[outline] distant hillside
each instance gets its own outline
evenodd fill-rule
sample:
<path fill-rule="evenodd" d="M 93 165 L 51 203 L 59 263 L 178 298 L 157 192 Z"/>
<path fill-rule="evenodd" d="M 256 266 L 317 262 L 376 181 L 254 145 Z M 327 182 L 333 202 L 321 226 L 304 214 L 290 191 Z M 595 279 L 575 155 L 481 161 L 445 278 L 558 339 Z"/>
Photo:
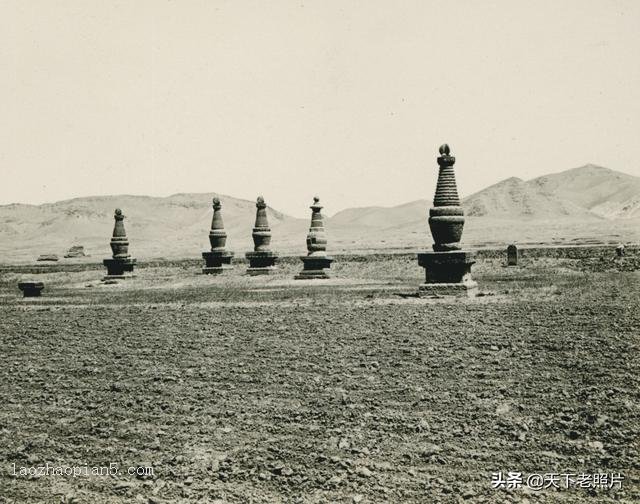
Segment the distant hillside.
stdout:
<path fill-rule="evenodd" d="M 640 178 L 611 170 L 606 168 L 589 164 L 584 166 L 559 173 L 539 177 L 526 182 L 516 178 L 507 179 L 466 198 L 464 203 L 468 215 L 511 218 L 516 216 L 535 218 L 562 217 L 601 218 L 611 219 L 640 217 Z"/>
<path fill-rule="evenodd" d="M 526 181 L 511 177 L 463 199 L 467 220 L 462 242 L 474 246 L 501 245 L 513 241 L 536 244 L 573 244 L 581 242 L 640 242 L 640 178 L 591 165 Z M 54 253 L 61 257 L 73 245 L 83 245 L 87 254 L 99 260 L 110 255 L 109 241 L 113 227 L 113 212 L 116 207 L 122 208 L 126 216 L 125 225 L 131 243 L 130 250 L 135 257 L 142 259 L 165 257 L 197 257 L 209 247 L 208 236 L 212 214 L 211 201 L 213 193 L 199 194 L 178 194 L 164 198 L 126 195 L 77 198 L 50 204 L 36 205 L 15 204 L 0 206 L 0 261 L 34 261 L 39 254 Z M 341 211 L 326 220 L 330 252 L 384 249 L 409 249 L 429 247 L 431 243 L 427 220 L 431 200 L 424 199 L 389 208 L 381 207 L 352 208 Z M 240 256 L 252 248 L 251 232 L 255 217 L 255 202 L 218 194 L 221 199 L 229 249 Z M 309 219 L 295 219 L 269 207 L 269 221 L 273 232 L 272 249 L 285 254 L 304 254 Z"/>
<path fill-rule="evenodd" d="M 109 241 L 113 228 L 113 214 L 116 207 L 121 208 L 126 216 L 125 227 L 131 243 L 130 250 L 135 257 L 160 257 L 195 256 L 209 247 L 208 238 L 212 214 L 212 197 L 218 195 L 223 203 L 223 215 L 230 249 L 242 253 L 252 245 L 251 231 L 255 220 L 255 202 L 212 193 L 197 194 L 177 194 L 165 198 L 126 195 L 86 197 L 35 206 L 19 204 L 0 206 L 0 258 L 7 260 L 14 256 L 33 258 L 42 253 L 56 253 L 61 256 L 71 245 L 83 245 L 87 254 L 101 258 L 110 255 Z M 288 239 L 296 236 L 304 249 L 304 233 L 307 225 L 306 221 L 288 216 L 269 207 L 269 222 L 274 231 L 273 246 L 277 249 L 280 244 L 288 245 Z"/>
<path fill-rule="evenodd" d="M 329 221 L 332 227 L 375 228 L 387 228 L 402 225 L 402 226 L 416 222 L 424 224 L 428 209 L 430 203 L 426 200 L 419 200 L 393 207 L 375 207 L 353 208 L 344 210 L 335 214 Z"/>
<path fill-rule="evenodd" d="M 499 246 L 512 241 L 534 244 L 555 244 L 637 242 L 640 238 L 640 178 L 593 165 L 586 166 L 526 181 L 513 177 L 497 183 L 463 199 L 462 203 L 467 217 L 463 239 L 465 244 L 478 246 Z M 388 247 L 392 244 L 412 247 L 418 244 L 431 245 L 427 221 L 428 211 L 433 201 L 425 199 L 394 207 L 372 207 L 348 209 L 337 213 L 328 223 L 327 228 L 347 247 Z"/>
<path fill-rule="evenodd" d="M 514 218 L 545 219 L 557 217 L 563 218 L 568 217 L 595 218 L 596 216 L 587 209 L 576 204 L 570 200 L 559 197 L 553 193 L 545 191 L 530 181 L 526 182 L 518 178 L 512 177 L 489 187 L 464 199 L 463 204 L 466 215 L 480 217 L 505 218 L 510 219 Z"/>
<path fill-rule="evenodd" d="M 640 178 L 595 165 L 588 164 L 582 167 L 569 170 L 559 173 L 536 178 L 529 182 L 530 186 L 540 188 L 541 192 L 554 195 L 559 199 L 567 200 L 580 207 L 588 209 L 591 213 L 607 218 L 629 218 L 640 217 Z"/>
<path fill-rule="evenodd" d="M 465 214 L 471 217 L 486 217 L 494 219 L 509 219 L 522 218 L 537 220 L 562 218 L 603 219 L 640 218 L 640 178 L 593 165 L 586 165 L 581 167 L 527 181 L 514 177 L 499 182 L 463 199 Z M 423 222 L 432 202 L 424 199 L 393 207 L 376 207 L 354 208 L 338 212 L 331 221 L 337 225 L 386 228 L 409 225 L 416 221 Z"/>

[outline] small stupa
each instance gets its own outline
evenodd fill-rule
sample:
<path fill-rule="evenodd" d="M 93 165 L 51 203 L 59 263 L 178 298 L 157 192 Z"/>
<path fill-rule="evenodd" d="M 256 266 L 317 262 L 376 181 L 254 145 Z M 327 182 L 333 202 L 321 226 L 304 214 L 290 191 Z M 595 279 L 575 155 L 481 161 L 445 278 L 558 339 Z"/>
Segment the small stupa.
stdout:
<path fill-rule="evenodd" d="M 432 247 L 433 251 L 418 253 L 418 263 L 425 269 L 426 277 L 425 282 L 418 287 L 420 296 L 441 295 L 452 295 L 475 296 L 477 289 L 477 283 L 471 278 L 471 266 L 475 263 L 471 252 L 461 250 L 460 243 L 465 220 L 463 209 L 460 204 L 453 167 L 455 163 L 455 157 L 450 155 L 450 147 L 444 143 L 439 149 L 440 155 L 437 159 L 439 167 L 439 173 L 433 206 L 429 211 L 429 225 L 434 242 Z"/>
<path fill-rule="evenodd" d="M 269 274 L 273 273 L 276 268 L 275 263 L 278 255 L 269 248 L 271 240 L 271 231 L 268 222 L 266 210 L 267 206 L 262 196 L 258 196 L 256 204 L 256 219 L 252 234 L 254 245 L 254 252 L 246 252 L 246 257 L 249 261 L 249 266 L 247 270 L 247 274 L 252 276 Z"/>
<path fill-rule="evenodd" d="M 103 264 L 107 269 L 107 274 L 102 281 L 133 278 L 135 276 L 133 272 L 137 260 L 132 258 L 128 252 L 129 243 L 124 226 L 123 221 L 125 217 L 121 209 L 115 209 L 114 218 L 115 221 L 113 233 L 110 244 L 112 251 L 112 258 L 103 260 Z"/>
<path fill-rule="evenodd" d="M 234 254 L 225 249 L 227 237 L 224 227 L 221 210 L 222 205 L 219 198 L 214 197 L 212 202 L 213 206 L 213 214 L 209 238 L 211 249 L 202 253 L 205 263 L 205 267 L 201 270 L 205 274 L 219 274 L 232 269 L 231 260 Z"/>
<path fill-rule="evenodd" d="M 306 239 L 308 255 L 300 257 L 304 265 L 302 271 L 294 279 L 326 279 L 330 277 L 325 270 L 329 268 L 334 259 L 327 256 L 326 250 L 327 242 L 323 219 L 321 212 L 322 207 L 319 203 L 319 198 L 315 196 L 313 205 L 309 207 L 312 211 L 310 228 Z"/>

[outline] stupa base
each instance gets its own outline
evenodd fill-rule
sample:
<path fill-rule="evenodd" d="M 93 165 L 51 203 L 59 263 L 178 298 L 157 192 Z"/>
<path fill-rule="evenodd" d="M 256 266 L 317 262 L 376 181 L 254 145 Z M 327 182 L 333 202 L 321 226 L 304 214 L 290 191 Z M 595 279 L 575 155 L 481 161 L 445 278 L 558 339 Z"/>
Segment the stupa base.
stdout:
<path fill-rule="evenodd" d="M 245 255 L 249 262 L 249 266 L 246 271 L 247 275 L 253 276 L 273 274 L 277 269 L 275 263 L 277 259 L 277 254 L 272 251 L 256 251 L 252 252 L 247 252 Z"/>
<path fill-rule="evenodd" d="M 231 252 L 207 251 L 209 252 L 203 252 L 202 255 L 205 261 L 205 265 L 202 270 L 202 274 L 220 274 L 232 270 L 233 268 L 231 261 L 234 254 Z"/>
<path fill-rule="evenodd" d="M 477 284 L 474 280 L 469 282 L 461 283 L 427 283 L 419 285 L 418 293 L 419 297 L 437 297 L 444 296 L 467 297 L 475 297 L 478 291 Z"/>
<path fill-rule="evenodd" d="M 477 292 L 477 283 L 471 279 L 471 266 L 475 263 L 471 252 L 457 250 L 444 252 L 426 252 L 418 254 L 418 262 L 425 270 L 426 281 L 418 287 L 420 297 L 435 296 L 459 296 L 474 297 Z"/>
<path fill-rule="evenodd" d="M 302 256 L 301 259 L 304 265 L 302 271 L 293 278 L 297 280 L 312 279 L 329 279 L 330 277 L 325 270 L 330 268 L 331 263 L 333 262 L 333 258 L 325 256 L 324 257 Z"/>
<path fill-rule="evenodd" d="M 136 274 L 130 273 L 132 274 L 114 275 L 106 275 L 102 278 L 102 282 L 108 282 L 118 280 L 125 280 L 134 279 L 138 276 Z"/>
<path fill-rule="evenodd" d="M 202 273 L 204 274 L 219 275 L 233 270 L 233 267 L 229 265 L 224 265 L 226 266 L 210 267 L 206 267 L 206 266 L 202 268 Z"/>
<path fill-rule="evenodd" d="M 136 263 L 136 259 L 132 258 L 121 259 L 115 258 L 104 259 L 103 264 L 107 269 L 107 274 L 103 277 L 102 281 L 115 280 L 121 280 L 135 278 L 136 275 L 133 273 Z"/>

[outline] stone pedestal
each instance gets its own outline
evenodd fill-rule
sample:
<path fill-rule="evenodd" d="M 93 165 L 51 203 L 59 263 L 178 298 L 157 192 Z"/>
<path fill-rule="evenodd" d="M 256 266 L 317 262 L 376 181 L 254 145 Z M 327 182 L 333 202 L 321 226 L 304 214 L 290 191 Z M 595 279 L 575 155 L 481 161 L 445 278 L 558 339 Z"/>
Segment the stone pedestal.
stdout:
<path fill-rule="evenodd" d="M 463 209 L 460 203 L 453 167 L 455 163 L 455 157 L 451 156 L 449 146 L 445 144 L 439 148 L 440 155 L 438 159 L 439 171 L 437 185 L 432 208 L 430 208 L 428 222 L 434 242 L 432 247 L 434 252 L 424 252 L 418 254 L 418 264 L 425 269 L 425 282 L 419 286 L 419 296 L 443 295 L 464 296 L 473 297 L 477 292 L 477 283 L 471 279 L 471 267 L 475 262 L 470 252 L 461 250 L 460 241 L 465 221 Z"/>
<path fill-rule="evenodd" d="M 234 255 L 232 252 L 224 251 L 208 251 L 201 254 L 205 261 L 205 265 L 202 269 L 202 274 L 220 274 L 233 269 L 231 262 Z"/>
<path fill-rule="evenodd" d="M 103 260 L 103 264 L 107 269 L 107 275 L 103 277 L 103 281 L 115 280 L 130 279 L 135 277 L 134 270 L 136 263 L 136 259 L 132 258 L 128 252 L 129 243 L 126 234 L 123 221 L 125 217 L 120 209 L 116 209 L 114 215 L 115 224 L 110 244 L 112 251 L 112 258 Z"/>
<path fill-rule="evenodd" d="M 37 259 L 37 261 L 46 261 L 57 262 L 59 259 L 57 255 L 55 254 L 41 254 Z"/>
<path fill-rule="evenodd" d="M 40 297 L 41 292 L 44 288 L 44 282 L 33 282 L 27 281 L 18 283 L 18 287 L 23 293 L 23 297 Z"/>
<path fill-rule="evenodd" d="M 306 242 L 308 252 L 307 256 L 302 256 L 303 266 L 303 270 L 293 278 L 298 280 L 311 279 L 326 279 L 330 278 L 326 271 L 334 260 L 326 255 L 326 250 L 327 242 L 323 219 L 321 212 L 322 207 L 319 203 L 319 198 L 315 196 L 313 205 L 309 208 L 312 210 L 311 222 Z"/>
<path fill-rule="evenodd" d="M 247 252 L 246 257 L 249 261 L 249 266 L 246 273 L 251 276 L 266 275 L 273 273 L 277 268 L 276 264 L 277 254 L 272 251 L 256 251 L 252 252 Z"/>
<path fill-rule="evenodd" d="M 300 280 L 309 279 L 326 279 L 330 278 L 326 271 L 330 266 L 333 261 L 333 258 L 327 256 L 323 257 L 305 256 L 301 257 L 303 263 L 303 270 L 293 278 Z"/>
<path fill-rule="evenodd" d="M 269 248 L 271 240 L 271 231 L 268 222 L 266 210 L 267 206 L 262 196 L 258 196 L 256 204 L 256 219 L 252 234 L 254 245 L 254 251 L 245 253 L 249 263 L 249 267 L 246 274 L 253 276 L 260 275 L 267 275 L 273 273 L 276 269 L 277 254 Z"/>
<path fill-rule="evenodd" d="M 104 259 L 103 264 L 107 269 L 107 274 L 103 277 L 103 281 L 110 280 L 122 280 L 135 278 L 134 269 L 137 260 L 133 258 L 112 258 L 110 259 Z"/>
<path fill-rule="evenodd" d="M 518 250 L 515 244 L 510 244 L 507 248 L 507 265 L 510 266 L 517 266 L 518 264 Z"/>
<path fill-rule="evenodd" d="M 419 286 L 419 296 L 445 295 L 464 296 L 473 297 L 477 292 L 477 283 L 471 279 L 471 266 L 475 263 L 471 252 L 462 251 L 433 252 L 418 253 L 418 264 L 425 269 L 425 282 Z"/>

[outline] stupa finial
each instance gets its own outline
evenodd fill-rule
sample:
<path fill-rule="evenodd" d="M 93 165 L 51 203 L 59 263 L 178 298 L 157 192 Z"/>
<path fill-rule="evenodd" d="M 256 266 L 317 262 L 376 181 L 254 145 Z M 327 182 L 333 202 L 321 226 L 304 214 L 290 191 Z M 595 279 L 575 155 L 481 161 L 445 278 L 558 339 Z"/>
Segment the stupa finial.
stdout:
<path fill-rule="evenodd" d="M 447 167 L 455 165 L 455 157 L 451 155 L 451 150 L 448 144 L 445 143 L 440 146 L 439 149 L 440 156 L 437 159 L 438 165 L 441 167 Z M 455 185 L 455 179 L 454 182 Z"/>

